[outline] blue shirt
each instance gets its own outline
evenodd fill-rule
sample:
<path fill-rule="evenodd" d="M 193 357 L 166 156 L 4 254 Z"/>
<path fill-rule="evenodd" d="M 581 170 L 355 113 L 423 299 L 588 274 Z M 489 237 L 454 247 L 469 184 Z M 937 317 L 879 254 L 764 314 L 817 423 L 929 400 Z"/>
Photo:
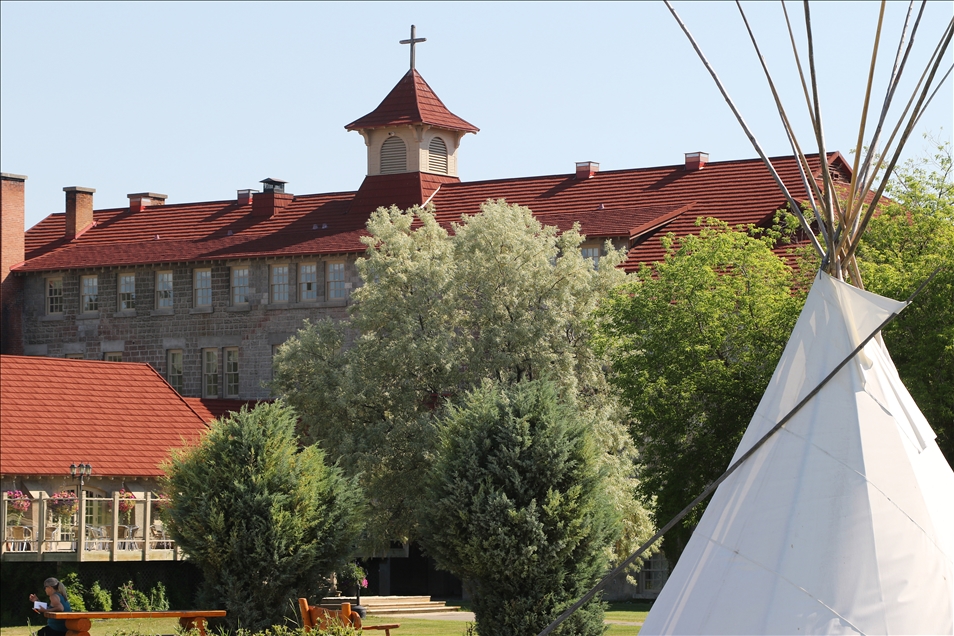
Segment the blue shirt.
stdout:
<path fill-rule="evenodd" d="M 48 621 L 48 625 L 51 629 L 66 633 L 68 630 L 64 619 L 54 619 L 50 618 Z M 64 611 L 68 612 L 72 611 L 68 600 L 63 594 L 55 593 L 55 595 L 59 597 Z"/>

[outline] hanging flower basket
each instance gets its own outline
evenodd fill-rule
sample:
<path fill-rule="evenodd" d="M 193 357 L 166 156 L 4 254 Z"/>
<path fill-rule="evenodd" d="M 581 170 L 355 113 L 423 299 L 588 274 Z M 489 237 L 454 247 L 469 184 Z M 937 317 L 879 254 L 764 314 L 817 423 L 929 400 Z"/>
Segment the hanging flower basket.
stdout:
<path fill-rule="evenodd" d="M 135 509 L 136 499 L 135 494 L 122 488 L 119 492 L 119 502 L 118 504 L 119 510 L 125 522 L 129 523 L 132 511 Z M 112 501 L 110 500 L 107 504 L 107 509 L 112 511 Z"/>
<path fill-rule="evenodd" d="M 7 491 L 8 501 L 8 506 L 12 511 L 10 518 L 14 520 L 14 525 L 20 525 L 24 514 L 29 510 L 32 502 L 28 495 L 18 490 Z"/>
<path fill-rule="evenodd" d="M 61 491 L 53 494 L 48 503 L 49 510 L 54 518 L 65 521 L 72 517 L 78 511 L 78 500 L 76 494 L 70 491 Z"/>

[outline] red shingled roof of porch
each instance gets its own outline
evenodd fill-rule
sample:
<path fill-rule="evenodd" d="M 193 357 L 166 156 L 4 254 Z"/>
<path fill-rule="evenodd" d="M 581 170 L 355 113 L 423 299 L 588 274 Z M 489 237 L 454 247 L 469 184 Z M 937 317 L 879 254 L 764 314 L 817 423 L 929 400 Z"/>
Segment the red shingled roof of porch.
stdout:
<path fill-rule="evenodd" d="M 89 462 L 98 476 L 128 477 L 132 476 L 153 477 L 161 475 L 160 464 L 168 458 L 170 449 L 196 441 L 207 428 L 204 419 L 148 364 L 2 355 L 0 361 L 0 473 L 7 475 L 67 475 L 71 462 Z"/>

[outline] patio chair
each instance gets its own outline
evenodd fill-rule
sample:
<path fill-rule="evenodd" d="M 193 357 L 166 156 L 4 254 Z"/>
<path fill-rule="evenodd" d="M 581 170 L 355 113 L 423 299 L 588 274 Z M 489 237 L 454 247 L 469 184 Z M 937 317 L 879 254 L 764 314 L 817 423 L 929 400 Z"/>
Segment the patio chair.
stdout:
<path fill-rule="evenodd" d="M 6 538 L 7 550 L 12 551 L 23 552 L 31 550 L 32 536 L 32 527 L 17 525 L 7 527 L 6 532 Z"/>
<path fill-rule="evenodd" d="M 150 540 L 152 541 L 153 549 L 173 549 L 173 543 L 168 537 L 162 523 L 158 521 L 151 526 L 150 527 Z"/>

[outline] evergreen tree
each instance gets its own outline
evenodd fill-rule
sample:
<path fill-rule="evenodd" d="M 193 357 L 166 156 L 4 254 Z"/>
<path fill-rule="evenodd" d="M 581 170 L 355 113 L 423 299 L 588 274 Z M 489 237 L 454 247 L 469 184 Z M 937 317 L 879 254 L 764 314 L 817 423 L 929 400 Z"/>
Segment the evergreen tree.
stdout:
<path fill-rule="evenodd" d="M 197 446 L 175 453 L 166 468 L 165 489 L 172 501 L 166 518 L 171 535 L 204 575 L 200 604 L 226 609 L 228 626 L 258 630 L 282 622 L 283 615 L 291 613 L 290 601 L 301 596 L 324 596 L 330 575 L 350 557 L 360 529 L 360 492 L 354 483 L 344 478 L 338 468 L 325 465 L 323 452 L 315 445 L 300 449 L 294 433 L 296 414 L 281 401 L 238 412 L 213 422 L 209 431 Z"/>
<path fill-rule="evenodd" d="M 440 453 L 430 473 L 426 548 L 440 566 L 462 578 L 472 591 L 478 633 L 490 636 L 523 636 L 539 632 L 598 581 L 607 568 L 607 547 L 619 533 L 617 513 L 608 495 L 608 485 L 599 450 L 588 427 L 574 406 L 558 399 L 556 384 L 538 380 L 504 386 L 489 381 L 466 396 L 461 406 L 450 410 L 440 434 Z M 597 598 L 582 607 L 560 627 L 560 634 L 595 635 L 603 633 L 603 603 Z"/>

